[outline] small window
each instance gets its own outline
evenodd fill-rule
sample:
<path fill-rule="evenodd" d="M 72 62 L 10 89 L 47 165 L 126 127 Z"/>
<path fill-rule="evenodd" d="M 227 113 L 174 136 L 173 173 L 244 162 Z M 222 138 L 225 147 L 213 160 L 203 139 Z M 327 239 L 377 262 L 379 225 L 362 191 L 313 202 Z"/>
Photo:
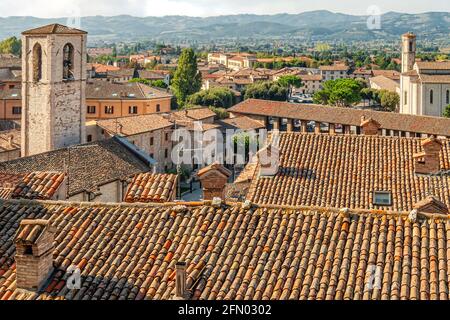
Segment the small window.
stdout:
<path fill-rule="evenodd" d="M 22 112 L 22 108 L 19 106 L 14 106 L 12 109 L 12 114 L 16 115 L 20 115 Z"/>
<path fill-rule="evenodd" d="M 165 140 L 168 141 L 169 141 L 169 133 L 165 133 Z"/>
<path fill-rule="evenodd" d="M 154 144 L 154 139 L 152 136 L 150 139 L 150 145 L 153 146 Z"/>
<path fill-rule="evenodd" d="M 152 153 L 151 152 L 150 156 L 153 160 L 154 158 L 154 154 Z"/>
<path fill-rule="evenodd" d="M 408 101 L 408 94 L 406 90 L 404 93 L 404 104 L 407 105 Z"/>
<path fill-rule="evenodd" d="M 74 64 L 74 47 L 69 43 L 64 46 L 63 51 L 63 79 L 66 80 L 74 80 L 74 68 L 73 70 Z"/>
<path fill-rule="evenodd" d="M 96 112 L 96 106 L 87 106 L 87 113 L 90 114 L 95 114 Z"/>
<path fill-rule="evenodd" d="M 37 43 L 34 47 L 33 50 L 33 81 L 35 82 L 39 82 L 42 78 L 42 50 L 41 45 Z"/>
<path fill-rule="evenodd" d="M 430 104 L 433 104 L 434 102 L 434 91 L 432 90 L 430 90 Z"/>
<path fill-rule="evenodd" d="M 392 206 L 392 197 L 391 192 L 379 191 L 375 191 L 374 194 L 373 204 L 379 206 Z"/>
<path fill-rule="evenodd" d="M 447 90 L 446 93 L 446 104 L 450 104 L 450 90 Z"/>
<path fill-rule="evenodd" d="M 105 106 L 105 114 L 114 114 L 114 107 L 112 106 Z"/>
<path fill-rule="evenodd" d="M 157 104 L 156 107 L 156 112 L 160 112 L 161 111 L 160 104 Z"/>
<path fill-rule="evenodd" d="M 409 52 L 413 52 L 413 43 L 411 40 L 409 43 Z"/>
<path fill-rule="evenodd" d="M 129 114 L 138 114 L 138 107 L 136 106 L 129 106 Z"/>
<path fill-rule="evenodd" d="M 92 135 L 88 135 L 87 138 L 87 142 L 92 142 L 93 138 Z"/>
<path fill-rule="evenodd" d="M 165 149 L 165 158 L 167 159 L 169 156 L 169 150 L 167 149 Z"/>

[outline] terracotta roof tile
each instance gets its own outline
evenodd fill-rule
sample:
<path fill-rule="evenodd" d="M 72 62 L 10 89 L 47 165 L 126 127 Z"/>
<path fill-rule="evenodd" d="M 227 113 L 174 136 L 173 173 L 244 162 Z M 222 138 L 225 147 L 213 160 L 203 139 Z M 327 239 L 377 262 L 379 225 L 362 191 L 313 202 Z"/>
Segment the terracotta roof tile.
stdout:
<path fill-rule="evenodd" d="M 265 128 L 265 125 L 251 118 L 244 116 L 234 118 L 230 118 L 218 121 L 218 124 L 222 125 L 225 129 L 233 129 L 250 130 L 254 130 L 261 129 Z"/>
<path fill-rule="evenodd" d="M 46 200 L 51 199 L 54 195 L 59 189 L 65 179 L 65 174 L 57 172 L 33 172 L 24 176 L 15 187 L 11 197 L 15 199 L 35 199 Z"/>
<path fill-rule="evenodd" d="M 139 174 L 135 176 L 129 186 L 125 197 L 125 201 L 131 203 L 135 202 L 144 203 L 149 203 L 153 202 L 156 203 L 169 202 L 175 200 L 176 196 L 177 179 L 178 179 L 177 175 L 165 174 L 154 174 L 147 173 L 143 174 Z"/>
<path fill-rule="evenodd" d="M 407 214 L 393 213 L 347 212 L 343 214 L 334 209 L 316 208 L 273 208 L 267 207 L 244 209 L 239 205 L 225 205 L 216 209 L 207 204 L 198 206 L 190 205 L 181 211 L 170 205 L 83 205 L 63 203 L 21 203 L 11 201 L 0 204 L 0 300 L 61 300 L 119 300 L 162 300 L 171 299 L 175 292 L 175 264 L 181 261 L 186 262 L 188 298 L 206 300 L 260 300 L 264 299 L 285 300 L 330 300 L 435 299 L 448 300 L 447 252 L 449 228 L 448 217 L 422 216 L 416 221 L 410 221 Z M 23 228 L 19 223 L 25 219 L 50 221 L 49 227 L 55 230 L 53 258 L 55 270 L 42 291 L 35 293 L 16 290 L 16 276 L 14 235 Z M 78 266 L 82 273 L 80 290 L 69 290 L 66 286 L 69 266 Z M 32 234 L 27 231 L 25 239 Z"/>
<path fill-rule="evenodd" d="M 147 115 L 142 115 L 126 117 L 104 120 L 98 120 L 97 125 L 102 128 L 111 133 L 117 134 L 121 134 L 127 136 L 135 135 L 140 133 L 149 132 L 166 128 L 171 127 L 173 124 L 169 120 L 165 119 L 162 115 L 156 114 L 145 114 Z"/>
<path fill-rule="evenodd" d="M 428 176 L 416 175 L 414 171 L 414 155 L 422 149 L 422 139 L 371 136 L 341 135 L 336 136 L 321 134 L 281 133 L 280 138 L 280 168 L 277 175 L 272 178 L 261 177 L 254 179 L 248 197 L 253 202 L 262 204 L 297 205 L 373 209 L 412 210 L 414 205 L 429 195 L 433 195 L 448 206 L 450 205 L 450 174 L 446 173 L 450 168 L 450 142 L 444 141 L 441 156 L 441 167 L 444 175 Z M 377 191 L 386 191 L 392 194 L 392 207 L 387 207 L 373 205 L 373 193 Z"/>

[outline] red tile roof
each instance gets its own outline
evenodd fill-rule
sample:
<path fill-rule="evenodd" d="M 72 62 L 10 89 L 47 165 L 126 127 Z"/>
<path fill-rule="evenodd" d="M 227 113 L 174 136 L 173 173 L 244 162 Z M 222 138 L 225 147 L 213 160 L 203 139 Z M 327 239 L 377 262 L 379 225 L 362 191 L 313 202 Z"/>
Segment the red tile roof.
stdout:
<path fill-rule="evenodd" d="M 187 298 L 195 300 L 358 300 L 412 300 L 449 299 L 448 286 L 447 253 L 450 249 L 446 236 L 450 230 L 447 216 L 420 215 L 416 217 L 403 213 L 348 211 L 320 208 L 283 208 L 267 207 L 243 209 L 240 205 L 224 205 L 217 209 L 208 204 L 183 206 L 165 205 L 120 205 L 52 203 L 21 203 L 11 201 L 0 204 L 0 300 L 167 300 L 173 298 L 175 291 L 175 266 L 179 261 L 187 264 Z M 49 220 L 55 232 L 53 257 L 55 269 L 41 292 L 16 291 L 16 274 L 14 237 L 23 219 Z M 70 266 L 77 266 L 82 273 L 80 290 L 71 290 L 66 287 Z"/>
<path fill-rule="evenodd" d="M 148 173 L 144 174 L 139 174 L 135 176 L 129 186 L 125 197 L 125 201 L 131 203 L 133 202 L 148 203 L 154 202 L 155 203 L 169 202 L 175 200 L 177 183 L 178 178 L 177 175 L 167 174 L 153 174 Z"/>
<path fill-rule="evenodd" d="M 403 211 L 413 210 L 414 205 L 431 194 L 450 207 L 450 147 L 450 141 L 444 141 L 441 156 L 441 165 L 442 175 L 430 176 L 416 175 L 414 169 L 414 155 L 422 150 L 422 139 L 371 136 L 341 135 L 287 133 L 281 133 L 280 138 L 280 169 L 274 178 L 258 177 L 253 180 L 247 198 L 256 203 L 263 204 L 317 206 L 326 207 L 343 207 L 365 209 L 380 209 Z M 384 191 L 392 193 L 392 206 L 378 206 L 373 204 L 373 194 L 378 191 Z"/>
<path fill-rule="evenodd" d="M 272 101 L 252 99 L 248 99 L 227 110 L 236 114 L 265 116 L 322 122 L 356 126 L 360 126 L 362 117 L 371 118 L 380 123 L 383 129 L 396 130 L 407 132 L 415 132 L 419 133 L 450 137 L 450 119 L 441 117 L 419 116 L 412 115 L 347 108 L 343 108 L 320 105 L 308 104 L 300 104 Z"/>
<path fill-rule="evenodd" d="M 26 174 L 15 174 L 0 172 L 0 188 L 3 192 L 3 196 L 0 195 L 0 198 L 6 199 L 10 198 L 17 199 L 33 199 L 48 200 L 52 198 L 62 185 L 65 177 L 64 173 L 54 172 L 34 172 Z"/>

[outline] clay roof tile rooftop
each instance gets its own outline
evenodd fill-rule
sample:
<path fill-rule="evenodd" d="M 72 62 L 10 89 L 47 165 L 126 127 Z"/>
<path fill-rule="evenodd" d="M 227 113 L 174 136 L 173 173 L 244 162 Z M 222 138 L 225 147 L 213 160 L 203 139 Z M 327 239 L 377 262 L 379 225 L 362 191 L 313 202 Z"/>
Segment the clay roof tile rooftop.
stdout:
<path fill-rule="evenodd" d="M 408 212 L 362 211 L 304 207 L 264 207 L 252 206 L 244 209 L 241 204 L 225 204 L 216 209 L 210 203 L 149 205 L 135 204 L 79 204 L 75 203 L 0 201 L 0 300 L 170 300 L 175 294 L 175 268 L 177 263 L 186 262 L 187 300 L 411 300 L 450 299 L 447 288 L 450 284 L 446 265 L 449 243 L 446 236 L 450 231 L 449 219 L 443 215 L 423 214 L 410 218 Z M 15 235 L 26 227 L 22 220 L 47 221 L 54 232 L 54 271 L 39 292 L 26 292 L 16 289 Z M 82 273 L 80 290 L 67 290 L 66 283 L 70 266 L 77 266 Z M 380 285 L 370 288 L 365 276 L 375 272 L 380 275 Z M 24 232 L 22 239 L 37 241 L 31 232 Z M 403 261 L 403 267 L 395 267 L 394 261 Z"/>

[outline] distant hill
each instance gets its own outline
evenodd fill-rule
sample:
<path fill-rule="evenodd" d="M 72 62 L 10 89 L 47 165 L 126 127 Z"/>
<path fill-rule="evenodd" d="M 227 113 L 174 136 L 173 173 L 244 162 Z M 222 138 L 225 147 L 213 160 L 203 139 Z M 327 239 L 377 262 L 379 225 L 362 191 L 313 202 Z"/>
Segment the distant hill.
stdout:
<path fill-rule="evenodd" d="M 408 31 L 413 31 L 420 37 L 429 40 L 436 40 L 449 41 L 450 35 L 450 13 L 444 12 L 431 12 L 419 14 L 410 14 L 391 12 L 384 14 L 381 18 L 382 30 L 368 30 L 367 25 L 367 16 L 355 16 L 321 10 L 296 14 L 256 15 L 250 14 L 210 17 L 204 18 L 181 16 L 151 17 L 134 17 L 125 15 L 109 17 L 100 16 L 84 17 L 81 21 L 83 29 L 89 32 L 90 41 L 102 40 L 111 41 L 162 40 L 212 40 L 220 38 L 271 38 L 275 37 L 292 38 L 311 40 L 344 40 L 349 41 L 353 40 L 398 39 L 400 35 Z M 9 17 L 0 19 L 0 38 L 4 38 L 14 35 L 18 35 L 24 30 L 55 22 L 66 24 L 67 18 L 51 19 L 42 19 L 31 17 Z"/>

